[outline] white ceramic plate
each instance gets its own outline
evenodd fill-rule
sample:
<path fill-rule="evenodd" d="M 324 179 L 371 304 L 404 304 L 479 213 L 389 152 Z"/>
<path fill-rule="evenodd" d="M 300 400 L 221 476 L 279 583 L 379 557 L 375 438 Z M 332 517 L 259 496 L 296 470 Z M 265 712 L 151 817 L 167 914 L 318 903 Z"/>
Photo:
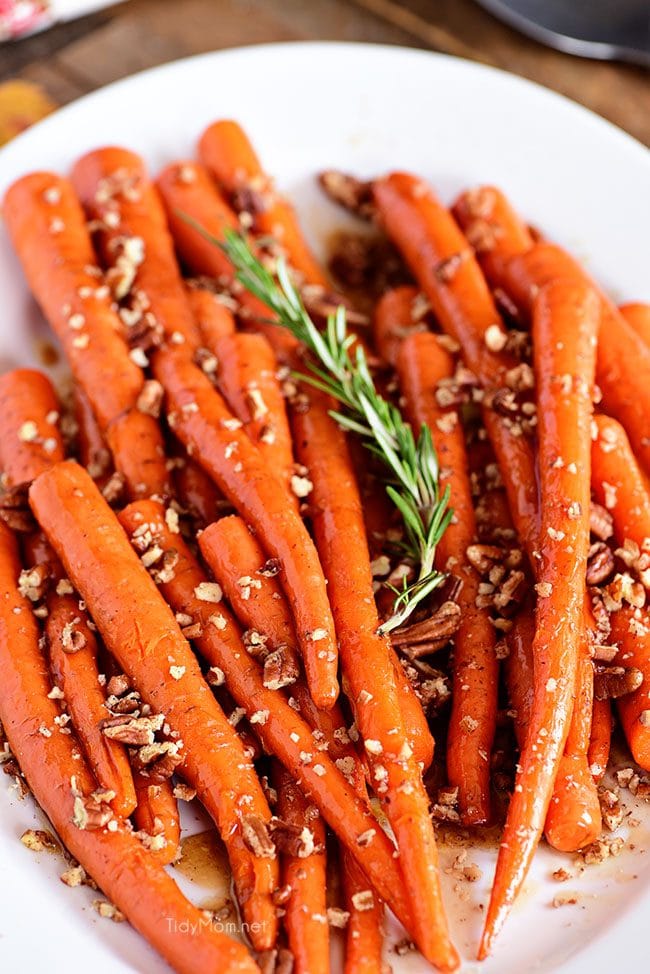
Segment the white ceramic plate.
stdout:
<path fill-rule="evenodd" d="M 66 171 L 79 153 L 102 144 L 121 143 L 143 153 L 153 169 L 191 152 L 204 125 L 219 117 L 237 117 L 250 133 L 266 165 L 295 200 L 317 248 L 342 218 L 315 188 L 313 176 L 321 167 L 337 166 L 366 176 L 393 168 L 411 168 L 432 181 L 444 198 L 480 181 L 502 185 L 522 213 L 548 235 L 575 251 L 617 298 L 650 301 L 650 154 L 640 145 L 600 119 L 556 95 L 506 74 L 452 58 L 397 48 L 334 44 L 303 44 L 260 47 L 206 55 L 159 68 L 106 88 L 53 115 L 0 152 L 0 193 L 15 178 L 38 167 Z M 592 974 L 614 970 L 622 957 L 632 970 L 642 970 L 650 955 L 647 917 L 650 910 L 650 822 L 647 816 L 631 839 L 634 849 L 561 885 L 549 879 L 552 870 L 569 862 L 540 850 L 526 890 L 499 942 L 496 955 L 480 968 L 487 974 L 520 974 L 534 970 Z M 0 957 L 2 970 L 125 974 L 128 970 L 155 974 L 168 970 L 131 929 L 98 918 L 90 907 L 90 891 L 66 889 L 57 879 L 64 866 L 54 856 L 29 853 L 17 839 L 36 819 L 31 801 L 19 802 L 0 780 Z M 0 366 L 38 361 L 35 349 L 45 331 L 0 226 Z M 456 940 L 466 959 L 465 971 L 480 970 L 473 960 L 494 860 L 493 850 L 469 854 L 483 868 L 483 879 L 467 888 L 470 900 L 464 903 L 448 876 L 447 898 Z M 391 952 L 389 959 L 398 974 L 411 974 L 429 969 L 417 954 L 401 959 Z M 551 909 L 554 894 L 576 892 L 578 903 Z M 443 864 L 448 865 L 459 850 L 442 849 Z M 194 889 L 198 902 L 205 903 L 209 891 Z"/>

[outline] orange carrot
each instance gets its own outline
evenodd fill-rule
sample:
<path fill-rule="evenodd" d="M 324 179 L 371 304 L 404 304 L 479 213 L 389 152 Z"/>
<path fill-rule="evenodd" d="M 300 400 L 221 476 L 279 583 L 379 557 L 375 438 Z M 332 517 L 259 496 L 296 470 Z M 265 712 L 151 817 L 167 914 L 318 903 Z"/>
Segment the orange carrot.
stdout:
<path fill-rule="evenodd" d="M 351 700 L 370 761 L 375 791 L 387 804 L 387 815 L 396 835 L 403 875 L 408 878 L 409 896 L 420 949 L 427 958 L 442 969 L 453 970 L 458 960 L 448 935 L 442 902 L 434 834 L 428 811 L 428 802 L 408 737 L 395 686 L 394 677 L 386 639 L 377 634 L 379 623 L 373 595 L 371 569 L 359 496 L 344 434 L 327 415 L 327 401 L 316 409 L 301 410 L 293 416 L 294 439 L 299 460 L 308 468 L 314 487 L 312 498 L 314 531 L 321 560 L 329 582 L 328 589 L 336 621 L 344 675 L 349 684 Z M 312 403 L 322 397 L 320 393 L 311 393 Z"/>
<path fill-rule="evenodd" d="M 513 713 L 513 721 L 516 739 L 520 750 L 524 748 L 533 705 L 534 667 L 532 650 L 535 631 L 535 615 L 533 605 L 530 598 L 523 606 L 514 620 L 513 625 L 506 637 L 508 652 L 504 667 L 509 700 Z"/>
<path fill-rule="evenodd" d="M 588 760 L 590 771 L 597 783 L 602 780 L 608 765 L 611 744 L 612 726 L 612 720 L 611 705 L 609 699 L 601 700 L 594 699 L 590 742 L 588 752 Z"/>
<path fill-rule="evenodd" d="M 177 803 L 170 780 L 155 782 L 137 770 L 134 774 L 134 780 L 137 798 L 137 805 L 133 814 L 134 822 L 141 839 L 162 866 L 173 862 L 178 856 L 180 848 L 180 823 Z"/>
<path fill-rule="evenodd" d="M 650 413 L 650 348 L 608 297 L 600 292 L 602 307 L 602 325 L 599 339 L 596 380 L 602 394 L 602 410 L 615 418 L 624 426 L 635 453 L 646 471 L 650 473 L 650 441 L 647 436 L 647 417 Z M 504 287 L 518 306 L 529 311 L 536 293 L 546 282 L 561 279 L 593 284 L 581 266 L 567 253 L 555 245 L 540 242 L 524 254 L 509 261 L 506 268 Z"/>
<path fill-rule="evenodd" d="M 589 541 L 589 513 L 590 429 L 597 335 L 601 317 L 597 295 L 585 286 L 559 283 L 544 289 L 536 299 L 533 323 L 533 343 L 539 430 L 539 460 L 541 503 L 540 555 L 537 582 L 536 632 L 533 647 L 534 668 L 532 713 L 498 858 L 492 893 L 478 957 L 487 956 L 524 881 L 542 831 L 570 724 L 584 623 L 585 579 Z"/>
<path fill-rule="evenodd" d="M 397 864 L 393 857 L 394 847 L 375 819 L 331 759 L 327 751 L 315 752 L 312 730 L 283 696 L 268 686 L 255 659 L 245 650 L 238 627 L 227 609 L 221 603 L 216 614 L 213 606 L 200 600 L 194 592 L 208 579 L 181 536 L 170 531 L 162 506 L 152 501 L 140 501 L 129 506 L 120 515 L 122 523 L 130 536 L 144 525 L 150 525 L 157 544 L 164 552 L 173 551 L 178 560 L 172 577 L 160 583 L 161 592 L 176 612 L 188 615 L 201 629 L 201 635 L 195 638 L 196 646 L 217 677 L 224 675 L 226 686 L 236 703 L 244 709 L 268 751 L 274 754 L 311 797 L 326 821 L 359 863 L 373 885 L 407 927 L 412 928 Z"/>
<path fill-rule="evenodd" d="M 156 418 L 136 407 L 130 410 L 114 420 L 107 430 L 107 439 L 114 458 L 116 468 L 124 477 L 130 499 L 155 495 L 165 497 L 170 494 L 169 476 L 164 449 L 164 441 Z"/>
<path fill-rule="evenodd" d="M 217 386 L 234 415 L 242 421 L 246 432 L 277 477 L 287 486 L 292 502 L 296 503 L 296 496 L 292 488 L 294 469 L 291 435 L 281 386 L 277 376 L 278 365 L 269 342 L 263 335 L 235 333 L 217 340 L 214 349 L 218 359 Z"/>
<path fill-rule="evenodd" d="M 196 974 L 209 970 L 232 974 L 259 974 L 259 970 L 244 946 L 201 920 L 204 915 L 183 896 L 174 882 L 100 799 L 102 794 L 92 795 L 97 785 L 71 734 L 62 734 L 54 719 L 61 717 L 56 703 L 50 696 L 51 686 L 39 644 L 39 630 L 27 600 L 15 588 L 20 566 L 15 541 L 6 527 L 0 523 L 0 671 L 0 718 L 11 748 L 37 800 L 67 848 L 106 895 L 179 974 Z M 51 731 L 45 736 L 40 728 Z"/>
<path fill-rule="evenodd" d="M 102 486 L 113 469 L 112 457 L 104 436 L 98 424 L 87 395 L 79 385 L 74 385 L 73 396 L 76 422 L 78 427 L 77 442 L 78 455 L 81 465 L 85 467 L 91 476 L 95 480 Z"/>
<path fill-rule="evenodd" d="M 230 298 L 202 285 L 197 281 L 191 281 L 187 287 L 187 296 L 200 332 L 202 344 L 214 351 L 214 344 L 220 338 L 235 333 L 235 319 L 230 306 L 233 302 Z"/>
<path fill-rule="evenodd" d="M 611 640 L 620 648 L 615 662 L 626 667 L 637 667 L 643 674 L 644 678 L 640 688 L 616 700 L 621 725 L 634 760 L 646 771 L 650 771 L 650 614 L 646 608 L 635 608 L 626 606 L 611 614 Z"/>
<path fill-rule="evenodd" d="M 115 417 L 135 405 L 144 381 L 141 370 L 131 359 L 121 335 L 122 323 L 112 307 L 111 291 L 103 282 L 87 230 L 84 215 L 69 182 L 49 173 L 33 173 L 15 182 L 5 195 L 3 212 L 7 228 L 31 289 L 50 325 L 60 340 L 76 381 L 85 389 L 101 428 L 105 429 Z"/>
<path fill-rule="evenodd" d="M 326 708 L 334 703 L 338 694 L 337 669 L 338 654 L 333 622 L 322 571 L 315 548 L 295 509 L 287 503 L 285 489 L 265 464 L 261 454 L 242 430 L 232 428 L 232 417 L 223 400 L 203 373 L 174 349 L 159 351 L 154 362 L 155 373 L 165 389 L 174 432 L 206 470 L 235 507 L 255 530 L 268 556 L 278 559 L 282 567 L 282 584 L 292 609 L 296 631 L 310 689 L 318 705 Z"/>
<path fill-rule="evenodd" d="M 60 404 L 50 380 L 43 373 L 30 369 L 17 369 L 0 376 L 0 466 L 5 486 L 10 487 L 29 482 L 53 463 L 64 459 L 64 449 L 58 427 L 60 415 Z"/>
<path fill-rule="evenodd" d="M 197 527 L 204 528 L 215 520 L 224 506 L 229 506 L 208 475 L 199 465 L 189 458 L 182 458 L 180 464 L 174 467 L 173 480 L 176 494 L 181 504 L 197 524 Z"/>
<path fill-rule="evenodd" d="M 330 969 L 329 928 L 327 915 L 326 882 L 325 826 L 316 808 L 285 769 L 274 762 L 272 780 L 277 793 L 276 813 L 280 819 L 279 828 L 276 833 L 282 855 L 282 882 L 290 891 L 283 908 L 285 912 L 284 921 L 289 948 L 293 956 L 295 974 L 328 974 Z"/>
<path fill-rule="evenodd" d="M 36 517 L 64 565 L 73 584 L 84 599 L 107 646 L 153 711 L 162 715 L 183 746 L 172 739 L 170 746 L 182 760 L 183 774 L 196 789 L 200 799 L 217 824 L 229 854 L 237 894 L 257 949 L 268 949 L 275 941 L 277 921 L 271 895 L 277 881 L 277 864 L 266 849 L 261 856 L 251 850 L 257 847 L 248 840 L 248 822 L 253 818 L 263 829 L 271 814 L 254 771 L 235 732 L 217 704 L 172 613 L 129 544 L 117 520 L 88 475 L 75 463 L 63 462 L 40 475 L 30 489 L 30 503 Z M 220 592 L 209 588 L 205 596 L 215 600 Z"/>
<path fill-rule="evenodd" d="M 248 138 L 236 121 L 222 120 L 212 124 L 204 131 L 199 144 L 200 157 L 236 210 L 251 217 L 253 231 L 259 235 L 272 237 L 284 252 L 291 267 L 300 273 L 307 283 L 327 287 L 328 283 L 304 238 L 292 207 L 276 190 L 272 180 L 266 175 Z"/>
<path fill-rule="evenodd" d="M 463 581 L 458 600 L 461 610 L 461 625 L 454 639 L 452 706 L 449 727 L 447 753 L 447 770 L 450 783 L 458 788 L 458 799 L 461 821 L 468 826 L 488 822 L 490 815 L 490 759 L 496 726 L 498 683 L 498 664 L 495 652 L 495 630 L 487 609 L 476 607 L 481 579 L 465 553 L 478 540 L 463 428 L 457 410 L 440 406 L 437 396 L 440 384 L 454 375 L 455 363 L 451 355 L 442 348 L 433 333 L 412 334 L 404 340 L 398 352 L 397 369 L 409 419 L 417 431 L 424 423 L 429 427 L 441 466 L 440 489 L 451 488 L 450 502 L 455 513 L 438 546 L 437 559 L 441 570 L 451 570 Z"/>
<path fill-rule="evenodd" d="M 95 150 L 81 157 L 74 166 L 71 178 L 76 191 L 88 215 L 98 226 L 97 236 L 104 266 L 113 274 L 128 273 L 129 281 L 122 286 L 146 296 L 147 306 L 168 339 L 186 343 L 192 349 L 200 344 L 199 330 L 190 307 L 177 264 L 164 210 L 155 187 L 149 179 L 143 160 L 136 154 L 123 148 L 108 147 Z"/>
<path fill-rule="evenodd" d="M 405 285 L 386 291 L 378 300 L 373 313 L 373 341 L 378 353 L 385 363 L 395 367 L 400 346 L 405 338 L 414 331 L 427 331 L 426 323 L 415 318 L 416 304 L 419 294 L 417 287 Z"/>
<path fill-rule="evenodd" d="M 650 304 L 638 303 L 628 303 L 619 307 L 619 312 L 642 340 L 646 346 L 650 347 Z"/>
<path fill-rule="evenodd" d="M 504 266 L 510 257 L 525 252 L 533 246 L 534 240 L 530 230 L 520 218 L 506 197 L 498 188 L 491 186 L 482 186 L 463 192 L 453 207 L 453 213 L 476 255 L 487 278 L 494 287 L 498 286 L 502 280 Z"/>

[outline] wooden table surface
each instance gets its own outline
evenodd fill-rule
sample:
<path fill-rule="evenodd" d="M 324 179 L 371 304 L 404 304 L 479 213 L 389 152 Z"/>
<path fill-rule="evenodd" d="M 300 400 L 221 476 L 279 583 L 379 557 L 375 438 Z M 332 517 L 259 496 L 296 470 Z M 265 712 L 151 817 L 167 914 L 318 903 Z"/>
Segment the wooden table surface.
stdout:
<path fill-rule="evenodd" d="M 187 55 L 222 48 L 273 41 L 321 39 L 391 43 L 442 51 L 500 67 L 558 90 L 608 118 L 650 146 L 650 73 L 639 68 L 576 58 L 547 49 L 505 27 L 469 0 L 236 0 L 130 0 L 91 16 L 59 27 L 19 42 L 0 46 L 0 81 L 16 77 L 40 83 L 59 105 L 133 72 Z"/>

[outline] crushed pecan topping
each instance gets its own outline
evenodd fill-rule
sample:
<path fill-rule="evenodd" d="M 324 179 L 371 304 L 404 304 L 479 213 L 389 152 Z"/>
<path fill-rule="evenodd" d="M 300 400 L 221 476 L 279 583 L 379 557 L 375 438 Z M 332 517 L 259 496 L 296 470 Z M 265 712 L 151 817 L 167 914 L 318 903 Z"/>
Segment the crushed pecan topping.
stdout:
<path fill-rule="evenodd" d="M 27 829 L 20 837 L 22 844 L 32 851 L 37 852 L 54 852 L 59 851 L 59 844 L 51 833 L 46 830 Z"/>
<path fill-rule="evenodd" d="M 24 484 L 4 489 L 0 494 L 0 518 L 10 529 L 20 533 L 29 532 L 35 530 L 36 524 L 28 504 L 28 484 Z"/>
<path fill-rule="evenodd" d="M 319 850 L 315 844 L 313 832 L 306 826 L 299 827 L 274 816 L 270 824 L 270 829 L 274 844 L 279 851 L 296 858 L 306 858 Z"/>
<path fill-rule="evenodd" d="M 594 676 L 594 695 L 597 700 L 616 699 L 634 691 L 640 687 L 643 681 L 643 674 L 639 669 L 632 667 L 627 669 L 621 666 L 608 666 L 596 665 Z"/>
<path fill-rule="evenodd" d="M 242 818 L 242 836 L 246 845 L 253 854 L 258 858 L 270 858 L 272 859 L 276 857 L 276 846 L 270 834 L 269 829 L 264 821 L 257 816 L 249 815 Z"/>
<path fill-rule="evenodd" d="M 294 683 L 300 674 L 293 656 L 287 653 L 286 647 L 280 646 L 265 657 L 263 679 L 265 687 L 277 690 Z"/>
<path fill-rule="evenodd" d="M 613 573 L 615 568 L 615 562 L 614 555 L 609 546 L 603 541 L 598 541 L 591 545 L 589 552 L 586 579 L 588 585 L 592 586 L 596 586 L 601 584 L 609 579 Z"/>
<path fill-rule="evenodd" d="M 613 536 L 613 519 L 611 513 L 603 506 L 592 500 L 590 507 L 590 530 L 593 535 L 601 541 L 606 541 Z"/>
<path fill-rule="evenodd" d="M 124 744 L 141 747 L 141 746 L 153 744 L 155 737 L 155 732 L 162 728 L 164 721 L 163 715 L 157 715 L 141 717 L 135 717 L 131 715 L 119 715 L 104 719 L 100 723 L 100 727 L 105 736 Z"/>
<path fill-rule="evenodd" d="M 423 620 L 395 630 L 391 635 L 392 644 L 411 660 L 420 658 L 438 650 L 445 646 L 458 630 L 461 619 L 461 611 L 456 602 L 446 601 L 434 612 Z"/>
<path fill-rule="evenodd" d="M 338 170 L 325 170 L 319 174 L 318 179 L 323 190 L 333 201 L 363 219 L 373 219 L 375 212 L 372 182 L 360 180 L 352 175 L 344 173 Z"/>
<path fill-rule="evenodd" d="M 451 697 L 451 690 L 449 680 L 445 673 L 427 664 L 424 660 L 418 659 L 411 661 L 400 659 L 402 665 L 409 681 L 428 716 L 433 717 Z"/>

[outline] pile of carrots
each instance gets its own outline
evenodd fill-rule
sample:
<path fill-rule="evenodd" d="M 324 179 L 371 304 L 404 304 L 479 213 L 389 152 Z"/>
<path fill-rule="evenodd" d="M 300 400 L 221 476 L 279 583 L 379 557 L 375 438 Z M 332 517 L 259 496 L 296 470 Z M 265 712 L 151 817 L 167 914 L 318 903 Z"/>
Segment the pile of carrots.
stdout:
<path fill-rule="evenodd" d="M 419 951 L 438 970 L 453 971 L 459 963 L 444 914 L 429 786 L 437 775 L 455 820 L 470 828 L 495 822 L 496 736 L 511 733 L 513 783 L 479 957 L 487 956 L 523 883 L 542 834 L 554 848 L 572 853 L 595 842 L 602 828 L 598 785 L 607 767 L 613 720 L 611 699 L 635 763 L 650 771 L 650 491 L 650 305 L 615 306 L 569 255 L 528 227 L 499 190 L 487 186 L 464 193 L 449 211 L 420 178 L 399 172 L 365 183 L 333 171 L 320 177 L 327 192 L 391 242 L 405 283 L 377 295 L 370 315 L 320 266 L 301 233 L 294 210 L 275 188 L 239 125 L 220 120 L 201 135 L 197 160 L 175 162 L 152 181 L 141 158 L 126 149 L 104 147 L 79 159 L 68 179 L 46 171 L 28 174 L 7 190 L 2 213 L 27 281 L 69 364 L 74 388 L 63 402 L 44 373 L 21 368 L 0 377 L 0 720 L 14 763 L 71 855 L 114 905 L 178 972 L 328 974 L 330 925 L 344 927 L 346 974 L 376 974 L 382 970 L 384 908 L 392 910 Z M 282 256 L 315 316 L 344 302 L 382 390 L 399 402 L 415 431 L 429 426 L 455 513 L 436 554 L 447 585 L 390 639 L 377 633 L 396 585 L 415 568 L 400 557 L 399 522 L 371 459 L 331 418 L 332 401 L 295 377 L 305 367 L 302 347 L 240 283 L 220 241 L 228 229 L 244 231 L 270 268 Z M 165 867 L 180 855 L 179 801 L 195 797 L 211 816 L 227 850 L 238 908 L 250 948 L 230 937 L 183 896 Z M 326 858 L 338 855 L 343 889 L 339 908 L 329 907 Z M 442 681 L 436 658 L 450 674 L 451 702 L 432 717 L 431 700 Z"/>

